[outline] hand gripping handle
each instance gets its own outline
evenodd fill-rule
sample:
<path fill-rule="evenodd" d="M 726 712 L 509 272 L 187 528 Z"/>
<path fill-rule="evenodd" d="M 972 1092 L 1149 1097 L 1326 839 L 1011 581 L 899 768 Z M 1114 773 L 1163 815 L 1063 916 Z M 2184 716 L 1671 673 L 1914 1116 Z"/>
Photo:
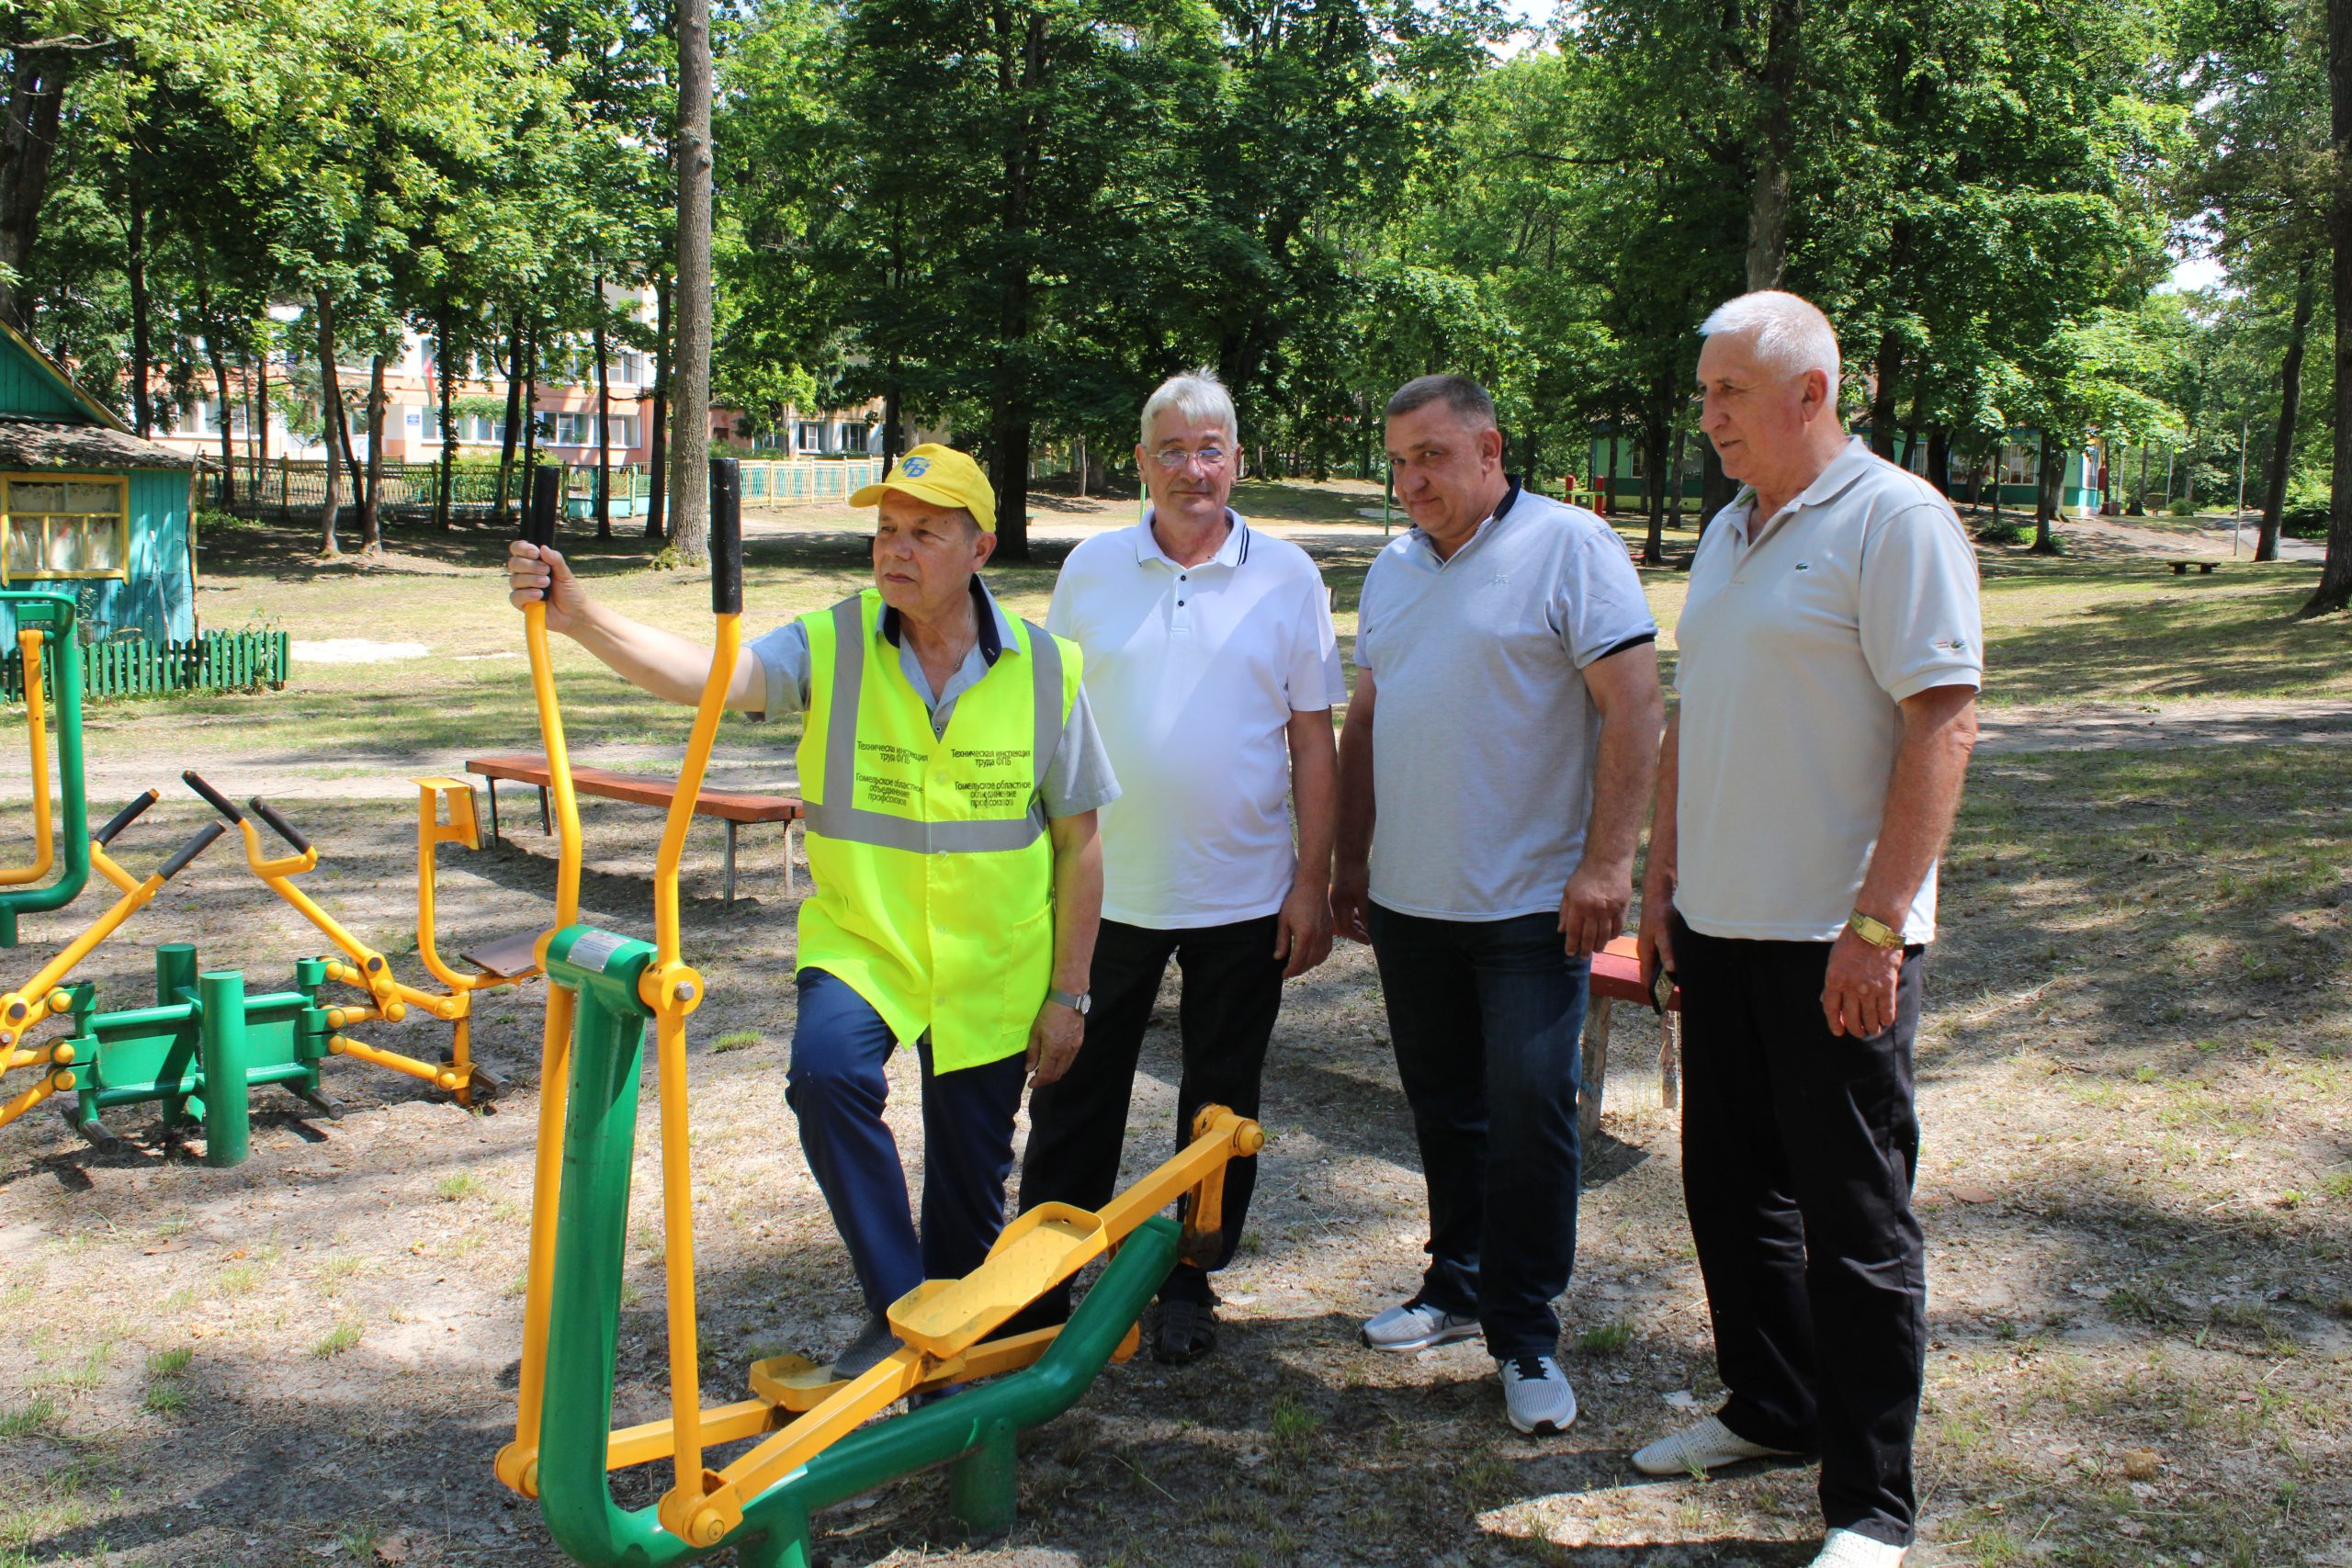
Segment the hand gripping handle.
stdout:
<path fill-rule="evenodd" d="M 215 822 L 207 824 L 187 840 L 160 869 L 159 875 L 167 881 L 175 876 L 202 853 L 226 831 L 225 824 Z"/>
<path fill-rule="evenodd" d="M 292 826 L 277 809 L 257 795 L 249 801 L 249 807 L 299 853 L 309 854 L 311 848 L 306 838 Z"/>
<path fill-rule="evenodd" d="M 182 780 L 189 788 L 210 805 L 232 824 L 243 824 L 243 818 L 235 806 L 192 770 L 183 771 Z"/>
<path fill-rule="evenodd" d="M 720 615 L 739 615 L 741 610 L 742 556 L 741 524 L 741 479 L 739 460 L 732 458 L 712 458 L 709 469 L 709 540 L 713 614 Z"/>
<path fill-rule="evenodd" d="M 119 811 L 95 835 L 96 842 L 107 846 L 119 834 L 158 800 L 158 791 L 150 788 Z"/>

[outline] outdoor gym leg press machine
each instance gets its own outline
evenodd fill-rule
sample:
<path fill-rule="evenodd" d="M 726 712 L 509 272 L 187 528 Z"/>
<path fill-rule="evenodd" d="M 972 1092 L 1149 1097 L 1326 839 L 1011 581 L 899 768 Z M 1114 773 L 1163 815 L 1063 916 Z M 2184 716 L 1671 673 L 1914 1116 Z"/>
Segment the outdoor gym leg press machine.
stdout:
<path fill-rule="evenodd" d="M 751 1398 L 709 1408 L 701 1404 L 689 1158 L 684 1021 L 703 1000 L 703 977 L 681 958 L 677 865 L 739 648 L 741 549 L 736 465 L 714 460 L 710 515 L 717 639 L 657 861 L 653 943 L 577 924 L 580 830 L 548 649 L 544 604 L 526 606 L 526 635 L 560 831 L 558 926 L 542 940 L 548 992 L 515 1439 L 496 1456 L 497 1476 L 517 1494 L 536 1497 L 557 1544 L 591 1568 L 666 1568 L 730 1548 L 745 1568 L 809 1568 L 811 1512 L 897 1476 L 946 1463 L 954 1514 L 974 1531 L 1001 1531 L 1014 1519 L 1014 1435 L 1069 1408 L 1109 1359 L 1133 1353 L 1136 1319 L 1179 1256 L 1215 1257 L 1225 1165 L 1262 1146 L 1258 1124 L 1218 1106 L 1201 1111 L 1186 1150 L 1098 1213 L 1045 1204 L 1008 1226 L 981 1267 L 962 1280 L 928 1281 L 892 1305 L 888 1318 L 905 1347 L 858 1379 L 836 1382 L 800 1358 L 776 1358 L 750 1369 Z M 671 1410 L 669 1418 L 614 1431 L 611 1413 L 640 1074 L 648 1022 L 655 1036 Z M 1114 1248 L 1114 1255 L 1066 1325 L 996 1339 L 987 1337 L 1031 1302 Z M 673 1483 L 656 1506 L 624 1511 L 611 1498 L 609 1471 L 667 1459 Z M 525 537 L 543 545 L 554 542 L 555 474 L 536 475 Z M 996 1380 L 876 1425 L 862 1423 L 904 1395 L 987 1376 Z M 762 1438 L 722 1470 L 705 1466 L 708 1447 Z M 1158 1211 L 1189 1193 L 1184 1231 Z"/>
<path fill-rule="evenodd" d="M 83 660 L 75 635 L 76 607 L 72 598 L 53 593 L 0 590 L 0 603 L 11 606 L 16 621 L 29 735 L 35 853 L 29 864 L 0 868 L 0 950 L 16 946 L 19 914 L 60 909 L 72 902 L 86 884 L 89 869 L 83 733 Z M 52 797 L 47 752 L 45 666 L 54 688 L 60 788 Z M 62 801 L 65 863 L 55 880 L 44 887 L 30 886 L 48 875 L 55 863 L 52 798 Z"/>

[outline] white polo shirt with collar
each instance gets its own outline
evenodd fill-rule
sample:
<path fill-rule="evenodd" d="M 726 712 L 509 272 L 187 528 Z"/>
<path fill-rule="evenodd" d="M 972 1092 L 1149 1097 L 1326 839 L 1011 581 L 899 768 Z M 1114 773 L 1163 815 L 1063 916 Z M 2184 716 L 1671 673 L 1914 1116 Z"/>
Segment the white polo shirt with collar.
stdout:
<path fill-rule="evenodd" d="M 1295 857 L 1287 805 L 1291 777 L 1285 728 L 1293 713 L 1327 712 L 1346 695 L 1326 590 L 1314 562 L 1298 546 L 1258 532 L 1229 510 L 1227 536 L 1210 560 L 1188 569 L 1165 555 L 1152 530 L 1152 519 L 1083 540 L 1065 560 L 1046 621 L 1048 630 L 1076 641 L 1084 652 L 1084 687 L 1123 793 L 1099 818 L 1104 868 L 1103 918 L 1152 930 L 1193 929 L 1261 918 L 1278 911 L 1295 879 Z"/>
<path fill-rule="evenodd" d="M 1745 490 L 1703 530 L 1678 628 L 1677 910 L 1692 930 L 1718 938 L 1834 942 L 1852 909 L 1878 839 L 1901 726 L 1901 701 L 1939 685 L 1982 685 L 1983 656 L 1976 555 L 1950 502 L 1923 479 L 1877 457 L 1854 437 L 1813 483 L 1773 517 L 1753 526 L 1753 493 Z M 1931 867 L 1901 925 L 1907 944 L 1934 940 L 1937 879 Z"/>

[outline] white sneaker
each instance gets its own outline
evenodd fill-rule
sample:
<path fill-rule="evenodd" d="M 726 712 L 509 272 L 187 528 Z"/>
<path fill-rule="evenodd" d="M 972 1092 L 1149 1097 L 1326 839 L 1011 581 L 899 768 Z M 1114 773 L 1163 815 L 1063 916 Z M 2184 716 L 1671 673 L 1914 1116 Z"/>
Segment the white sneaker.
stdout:
<path fill-rule="evenodd" d="M 1482 1330 L 1475 1315 L 1456 1315 L 1421 1303 L 1418 1297 L 1385 1310 L 1365 1322 L 1361 1331 L 1362 1341 L 1371 1348 L 1397 1353 L 1411 1353 L 1477 1337 Z"/>
<path fill-rule="evenodd" d="M 1822 1551 L 1813 1561 L 1811 1568 L 1896 1568 L 1905 1554 L 1906 1548 L 1885 1543 L 1849 1529 L 1835 1529 L 1827 1532 Z"/>
<path fill-rule="evenodd" d="M 1560 1433 L 1574 1422 L 1577 1410 L 1575 1393 L 1555 1357 L 1534 1354 L 1500 1359 L 1497 1363 L 1505 1395 L 1508 1416 L 1514 1428 L 1526 1435 Z"/>
<path fill-rule="evenodd" d="M 1731 1432 L 1717 1416 L 1710 1416 L 1695 1425 L 1660 1439 L 1636 1451 L 1631 1458 L 1635 1469 L 1653 1476 L 1684 1475 L 1762 1457 L 1789 1457 L 1793 1451 L 1778 1450 L 1751 1442 Z"/>

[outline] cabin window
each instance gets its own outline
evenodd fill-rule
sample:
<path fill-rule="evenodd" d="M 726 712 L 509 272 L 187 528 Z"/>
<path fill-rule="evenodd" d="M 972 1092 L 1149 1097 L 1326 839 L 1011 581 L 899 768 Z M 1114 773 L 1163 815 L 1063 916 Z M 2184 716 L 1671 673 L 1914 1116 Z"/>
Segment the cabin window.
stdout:
<path fill-rule="evenodd" d="M 0 476 L 0 585 L 28 580 L 63 578 L 123 578 L 127 576 L 127 479 L 111 476 L 28 475 Z"/>

